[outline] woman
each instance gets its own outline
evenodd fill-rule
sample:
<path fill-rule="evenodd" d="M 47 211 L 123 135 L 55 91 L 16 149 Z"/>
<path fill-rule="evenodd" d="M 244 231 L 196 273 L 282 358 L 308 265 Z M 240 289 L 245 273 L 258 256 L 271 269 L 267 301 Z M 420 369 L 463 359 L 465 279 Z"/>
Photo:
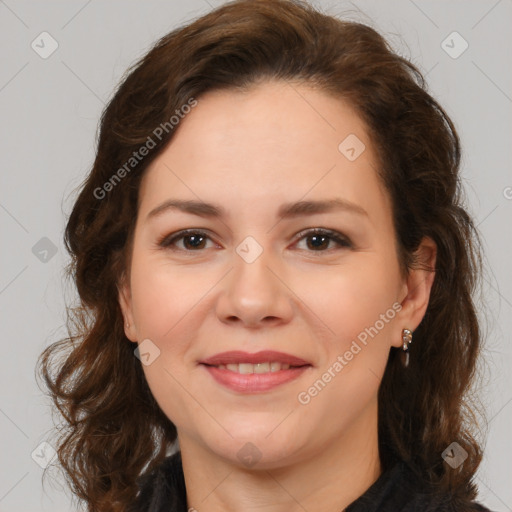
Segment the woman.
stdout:
<path fill-rule="evenodd" d="M 271 510 L 276 511 L 458 511 L 487 509 L 475 502 L 478 490 L 472 481 L 482 457 L 466 397 L 474 376 L 482 338 L 472 297 L 482 267 L 478 234 L 462 203 L 459 173 L 460 143 L 452 121 L 425 89 L 421 74 L 411 63 L 392 52 L 381 36 L 367 26 L 327 16 L 298 1 L 240 0 L 223 6 L 162 38 L 129 72 L 103 114 L 96 158 L 67 223 L 65 240 L 73 261 L 70 268 L 82 302 L 71 319 L 72 336 L 48 348 L 40 359 L 41 370 L 52 397 L 70 426 L 57 451 L 75 494 L 93 511 Z M 60 348 L 69 348 L 54 376 L 50 365 Z"/>

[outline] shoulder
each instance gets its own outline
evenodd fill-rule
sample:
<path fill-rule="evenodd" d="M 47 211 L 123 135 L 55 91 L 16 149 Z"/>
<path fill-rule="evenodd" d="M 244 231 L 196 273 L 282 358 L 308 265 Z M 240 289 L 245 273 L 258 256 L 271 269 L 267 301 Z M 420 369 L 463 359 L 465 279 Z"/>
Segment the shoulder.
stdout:
<path fill-rule="evenodd" d="M 422 478 L 414 467 L 402 461 L 398 461 L 391 467 L 387 469 L 367 491 L 347 508 L 345 512 L 493 512 L 476 502 L 470 502 L 467 498 L 449 493 L 437 491 Z"/>
<path fill-rule="evenodd" d="M 439 495 L 423 493 L 419 493 L 411 497 L 411 499 L 403 510 L 403 512 L 460 512 L 493 512 L 478 502 L 458 499 L 450 495 Z"/>
<path fill-rule="evenodd" d="M 151 471 L 143 474 L 138 481 L 138 487 L 139 493 L 135 502 L 128 512 L 186 512 L 187 508 L 186 499 L 186 493 L 181 461 L 181 451 L 164 458 L 163 462 Z"/>
<path fill-rule="evenodd" d="M 427 512 L 493 512 L 476 501 L 472 501 L 462 494 L 438 491 L 419 476 L 417 472 L 409 465 L 402 461 L 401 466 L 401 473 L 403 477 L 410 480 L 410 499 L 403 511 L 404 512 L 422 511 Z"/>

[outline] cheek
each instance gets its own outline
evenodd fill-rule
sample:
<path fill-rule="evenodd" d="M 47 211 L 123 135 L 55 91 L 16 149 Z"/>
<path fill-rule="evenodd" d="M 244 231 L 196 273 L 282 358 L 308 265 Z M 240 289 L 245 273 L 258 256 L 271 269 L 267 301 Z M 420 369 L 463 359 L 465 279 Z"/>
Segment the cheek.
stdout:
<path fill-rule="evenodd" d="M 300 391 L 298 398 L 303 416 L 304 427 L 313 429 L 320 418 L 325 424 L 325 435 L 334 434 L 347 427 L 352 420 L 362 414 L 364 409 L 373 404 L 376 399 L 381 379 L 385 369 L 390 349 L 389 335 L 391 323 L 397 314 L 393 308 L 395 283 L 393 267 L 368 256 L 365 264 L 350 269 L 344 268 L 332 273 L 329 279 L 316 279 L 317 286 L 323 283 L 324 287 L 311 287 L 314 279 L 303 283 L 302 293 L 308 298 L 308 305 L 329 328 L 328 333 L 320 340 L 322 357 L 318 371 Z M 338 412 L 337 422 L 332 421 L 333 408 Z"/>
<path fill-rule="evenodd" d="M 364 338 L 365 329 L 377 323 L 378 330 L 384 331 L 389 322 L 382 324 L 381 315 L 386 316 L 385 320 L 391 320 L 395 315 L 392 307 L 395 300 L 396 276 L 393 262 L 375 258 L 375 254 L 368 254 L 358 258 L 357 264 L 338 265 L 328 272 L 304 274 L 302 278 L 296 282 L 295 287 L 298 291 L 297 295 L 305 298 L 305 303 L 329 329 L 329 337 L 336 340 L 337 349 L 341 349 L 362 334 L 360 338 Z"/>
<path fill-rule="evenodd" d="M 150 347 L 157 356 L 151 364 L 142 366 L 149 384 L 158 402 L 160 395 L 181 391 L 178 381 L 182 382 L 190 369 L 191 361 L 189 351 L 198 338 L 208 302 L 204 296 L 214 285 L 219 277 L 202 272 L 192 272 L 170 264 L 141 255 L 134 254 L 131 274 L 132 304 L 134 319 L 140 342 L 149 339 L 158 348 Z"/>
<path fill-rule="evenodd" d="M 185 362 L 187 351 L 197 331 L 194 333 L 194 313 L 197 313 L 198 302 L 208 288 L 204 278 L 199 280 L 190 273 L 180 273 L 179 268 L 172 268 L 168 265 L 134 254 L 131 273 L 132 303 L 134 318 L 140 341 L 151 339 L 150 351 L 152 359 L 149 364 L 142 364 L 142 368 L 152 394 L 162 410 L 176 425 L 180 426 L 187 423 L 188 411 L 190 407 L 190 397 L 184 390 L 183 384 L 190 377 Z"/>
<path fill-rule="evenodd" d="M 191 313 L 209 287 L 204 275 L 199 279 L 199 273 L 181 272 L 179 267 L 172 267 L 160 261 L 155 261 L 150 258 L 133 258 L 131 282 L 134 318 L 139 334 L 145 338 L 161 340 L 176 336 L 176 332 L 179 332 L 184 319 Z"/>

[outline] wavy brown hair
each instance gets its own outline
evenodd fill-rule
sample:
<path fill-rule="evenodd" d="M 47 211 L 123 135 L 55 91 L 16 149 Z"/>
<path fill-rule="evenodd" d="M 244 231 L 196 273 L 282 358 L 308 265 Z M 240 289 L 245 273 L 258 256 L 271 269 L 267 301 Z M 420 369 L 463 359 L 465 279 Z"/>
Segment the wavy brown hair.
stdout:
<path fill-rule="evenodd" d="M 475 226 L 464 205 L 459 171 L 461 152 L 458 134 L 448 115 L 428 92 L 421 71 L 407 59 L 397 54 L 378 32 L 364 24 L 326 15 L 299 0 L 242 0 L 230 2 L 158 40 L 149 52 L 130 67 L 102 115 L 94 163 L 79 191 L 65 229 L 65 245 L 72 258 L 66 272 L 78 289 L 79 303 L 68 307 L 68 336 L 48 346 L 37 362 L 52 400 L 66 421 L 57 441 L 58 458 L 75 495 L 86 502 L 88 510 L 97 512 L 124 511 L 136 498 L 138 476 L 156 467 L 174 449 L 178 431 L 153 398 L 132 343 L 125 337 L 117 287 L 129 273 L 140 182 L 145 170 L 173 138 L 176 129 L 169 129 L 143 159 L 100 198 L 98 192 L 162 124 L 195 97 L 200 103 L 202 93 L 219 89 L 244 90 L 266 79 L 308 84 L 349 103 L 363 119 L 379 156 L 378 176 L 392 200 L 400 268 L 404 276 L 417 264 L 415 252 L 424 236 L 432 237 L 438 247 L 435 276 L 427 312 L 416 331 L 407 370 L 400 365 L 400 349 L 392 348 L 379 392 L 379 451 L 384 471 L 400 458 L 410 462 L 438 491 L 452 493 L 462 505 L 476 497 L 477 488 L 472 481 L 481 460 L 474 401 L 470 401 L 482 336 L 475 309 L 474 294 L 482 269 L 481 243 Z M 468 459 L 455 471 L 444 462 L 440 454 L 455 440 L 468 452 Z"/>

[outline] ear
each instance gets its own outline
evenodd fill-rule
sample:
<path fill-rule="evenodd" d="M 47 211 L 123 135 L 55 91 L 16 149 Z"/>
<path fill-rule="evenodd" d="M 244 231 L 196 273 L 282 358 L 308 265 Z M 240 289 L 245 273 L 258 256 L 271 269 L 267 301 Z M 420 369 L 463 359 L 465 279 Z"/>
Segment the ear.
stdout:
<path fill-rule="evenodd" d="M 124 328 L 125 334 L 129 340 L 133 342 L 137 342 L 138 340 L 132 309 L 131 291 L 129 285 L 123 277 L 118 286 L 118 298 L 124 319 Z M 129 324 L 129 327 L 126 325 Z"/>
<path fill-rule="evenodd" d="M 435 276 L 435 269 L 437 254 L 437 244 L 429 237 L 424 237 L 415 253 L 416 259 L 416 268 L 410 270 L 400 292 L 401 302 L 401 309 L 397 316 L 397 321 L 396 326 L 400 329 L 400 333 L 393 336 L 392 345 L 398 347 L 402 346 L 402 329 L 408 329 L 414 332 L 421 322 L 426 312 L 428 305 L 431 291 Z"/>

